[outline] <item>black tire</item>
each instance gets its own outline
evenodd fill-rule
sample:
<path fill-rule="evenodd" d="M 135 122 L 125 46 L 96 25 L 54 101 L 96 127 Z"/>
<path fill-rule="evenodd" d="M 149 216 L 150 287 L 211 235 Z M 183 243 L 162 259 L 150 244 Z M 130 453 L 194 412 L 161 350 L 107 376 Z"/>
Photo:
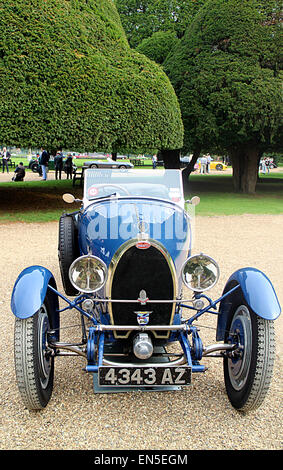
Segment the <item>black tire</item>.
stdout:
<path fill-rule="evenodd" d="M 16 377 L 19 391 L 24 404 L 29 410 L 39 410 L 45 408 L 51 397 L 53 389 L 54 373 L 54 358 L 47 350 L 47 331 L 52 328 L 51 321 L 50 307 L 51 303 L 47 294 L 43 304 L 37 313 L 31 317 L 26 319 L 15 318 L 14 341 L 14 353 Z"/>
<path fill-rule="evenodd" d="M 125 169 L 128 168 L 124 165 L 121 165 L 117 168 L 121 169 Z"/>
<path fill-rule="evenodd" d="M 240 356 L 228 357 L 224 358 L 224 377 L 227 394 L 232 405 L 239 411 L 246 412 L 258 408 L 262 403 L 268 391 L 272 376 L 273 366 L 275 355 L 275 340 L 274 325 L 272 321 L 268 321 L 256 315 L 247 305 L 243 303 L 231 312 L 227 327 L 229 331 L 226 334 L 225 343 L 231 335 L 237 335 L 243 348 Z"/>
<path fill-rule="evenodd" d="M 217 164 L 215 168 L 216 168 L 217 171 L 219 171 L 223 170 L 223 165 L 221 164 Z"/>
<path fill-rule="evenodd" d="M 62 283 L 66 294 L 72 296 L 76 296 L 78 292 L 71 283 L 69 277 L 69 268 L 72 263 L 79 255 L 78 245 L 77 238 L 77 232 L 75 228 L 74 220 L 72 216 L 63 215 L 59 221 L 59 235 L 58 254 Z"/>
<path fill-rule="evenodd" d="M 35 162 L 35 164 L 34 162 L 31 166 L 31 169 L 33 173 L 37 173 L 39 172 L 39 168 L 40 168 L 39 164 Z"/>
<path fill-rule="evenodd" d="M 93 164 L 89 166 L 91 167 L 90 168 L 94 169 L 99 167 L 98 166 L 97 164 Z"/>

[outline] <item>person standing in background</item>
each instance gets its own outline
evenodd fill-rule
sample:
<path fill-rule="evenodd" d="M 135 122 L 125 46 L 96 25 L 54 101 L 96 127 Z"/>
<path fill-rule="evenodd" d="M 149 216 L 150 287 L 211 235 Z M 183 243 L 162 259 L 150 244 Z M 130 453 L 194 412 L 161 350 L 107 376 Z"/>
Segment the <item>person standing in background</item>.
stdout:
<path fill-rule="evenodd" d="M 8 162 L 10 159 L 10 154 L 7 150 L 6 147 L 4 147 L 2 153 L 2 172 L 4 173 L 6 167 L 7 173 L 9 173 Z"/>
<path fill-rule="evenodd" d="M 200 159 L 200 166 L 201 164 L 200 172 L 201 174 L 205 174 L 206 173 L 207 159 L 205 155 L 203 155 Z"/>
<path fill-rule="evenodd" d="M 265 159 L 264 158 L 261 162 L 261 170 L 263 174 L 266 174 L 266 169 L 267 171 Z"/>
<path fill-rule="evenodd" d="M 68 153 L 68 155 L 64 165 L 64 169 L 67 175 L 67 179 L 72 179 L 72 174 L 73 168 L 72 157 L 71 153 Z"/>
<path fill-rule="evenodd" d="M 155 169 L 157 165 L 157 155 L 153 155 L 152 160 L 152 165 L 153 169 Z"/>
<path fill-rule="evenodd" d="M 58 151 L 54 159 L 55 173 L 55 179 L 57 180 L 59 175 L 59 179 L 61 180 L 61 175 L 63 167 L 63 157 L 62 152 Z"/>
<path fill-rule="evenodd" d="M 50 159 L 48 152 L 42 148 L 41 147 L 41 151 L 39 163 L 40 163 L 42 170 L 42 178 L 44 181 L 47 180 L 47 176 L 49 157 Z"/>
<path fill-rule="evenodd" d="M 212 160 L 211 156 L 209 154 L 206 156 L 207 160 L 207 165 L 206 169 L 207 173 L 210 173 L 210 164 Z"/>

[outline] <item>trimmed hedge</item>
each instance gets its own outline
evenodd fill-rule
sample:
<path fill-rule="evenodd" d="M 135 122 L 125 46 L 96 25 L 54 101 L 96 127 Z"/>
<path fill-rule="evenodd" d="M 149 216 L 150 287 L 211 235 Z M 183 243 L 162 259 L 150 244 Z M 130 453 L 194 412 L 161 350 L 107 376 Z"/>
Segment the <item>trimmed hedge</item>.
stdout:
<path fill-rule="evenodd" d="M 260 146 L 263 150 L 279 144 L 280 127 L 282 112 L 282 72 L 280 72 L 280 44 L 282 50 L 282 39 L 280 39 L 280 1 L 272 0 L 266 3 L 255 0 L 208 0 L 196 16 L 177 46 L 167 58 L 163 66 L 173 84 L 180 102 L 185 130 L 184 149 L 192 150 L 199 147 L 204 150 L 227 149 L 233 146 L 247 143 Z"/>
<path fill-rule="evenodd" d="M 0 144 L 26 147 L 69 148 L 79 151 L 138 151 L 149 152 L 156 149 L 174 149 L 182 147 L 183 129 L 178 102 L 172 86 L 162 69 L 144 56 L 130 49 L 116 9 L 112 0 L 2 0 L 0 7 L 0 111 L 2 118 L 0 124 Z"/>
<path fill-rule="evenodd" d="M 137 46 L 136 50 L 141 53 L 145 55 L 150 59 L 157 63 L 162 64 L 173 47 L 177 45 L 178 41 L 179 41 L 174 32 L 168 31 L 159 31 L 155 33 L 149 38 L 143 39 L 143 41 Z"/>

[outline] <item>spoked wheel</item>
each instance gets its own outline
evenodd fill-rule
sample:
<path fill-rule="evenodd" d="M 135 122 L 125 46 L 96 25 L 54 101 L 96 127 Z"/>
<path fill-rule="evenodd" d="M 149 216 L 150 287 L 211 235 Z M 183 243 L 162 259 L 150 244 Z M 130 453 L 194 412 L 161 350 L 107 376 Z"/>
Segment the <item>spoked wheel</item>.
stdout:
<path fill-rule="evenodd" d="M 237 341 L 239 346 L 237 350 L 229 356 L 224 359 L 224 375 L 226 390 L 230 401 L 233 406 L 240 411 L 245 412 L 258 408 L 262 403 L 267 393 L 271 381 L 275 352 L 275 339 L 274 326 L 272 321 L 268 321 L 258 316 L 251 311 L 247 305 L 243 304 L 238 307 L 230 317 L 228 325 L 229 332 L 226 333 L 226 341 L 230 338 L 233 342 Z"/>
<path fill-rule="evenodd" d="M 15 368 L 18 387 L 21 396 L 25 406 L 31 410 L 37 410 L 42 409 L 46 406 L 50 399 L 53 391 L 54 367 L 54 357 L 51 356 L 47 348 L 47 333 L 50 328 L 50 303 L 47 294 L 43 304 L 36 314 L 30 318 L 24 319 L 16 318 L 15 323 L 14 339 L 15 357 Z"/>

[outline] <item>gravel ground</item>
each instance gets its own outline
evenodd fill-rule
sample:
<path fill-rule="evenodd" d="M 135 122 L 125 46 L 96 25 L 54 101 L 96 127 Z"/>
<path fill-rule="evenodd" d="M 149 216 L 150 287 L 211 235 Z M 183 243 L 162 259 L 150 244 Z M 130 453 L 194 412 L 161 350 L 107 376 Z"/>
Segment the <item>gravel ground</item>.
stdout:
<path fill-rule="evenodd" d="M 207 359 L 202 362 L 210 367 L 205 374 L 194 374 L 192 386 L 176 392 L 138 392 L 94 395 L 91 375 L 85 374 L 82 370 L 84 363 L 82 358 L 57 358 L 55 366 L 55 383 L 52 398 L 46 409 L 40 412 L 30 412 L 23 407 L 16 385 L 13 358 L 13 331 L 14 319 L 10 309 L 10 296 L 16 277 L 22 269 L 29 265 L 40 264 L 50 269 L 56 277 L 58 288 L 62 289 L 57 258 L 58 224 L 1 224 L 2 255 L 0 261 L 2 280 L 0 287 L 1 386 L 0 395 L 1 410 L 0 445 L 1 450 L 55 450 L 73 449 L 78 450 L 190 450 L 228 449 L 247 450 L 282 449 L 282 385 L 281 378 L 282 356 L 282 316 L 275 322 L 277 345 L 275 368 L 270 391 L 261 408 L 244 416 L 231 407 L 225 392 L 221 359 Z M 254 266 L 267 273 L 274 285 L 282 306 L 283 300 L 282 267 L 283 263 L 283 215 L 269 216 L 244 215 L 231 217 L 196 217 L 196 236 L 193 252 L 202 251 L 213 256 L 220 264 L 221 276 L 217 286 L 211 292 L 211 297 L 220 296 L 226 280 L 233 271 L 244 266 Z M 216 317 L 209 315 L 199 320 L 202 341 L 206 344 L 215 342 Z M 70 323 L 70 313 L 64 313 L 62 320 L 63 327 Z M 64 336 L 69 330 L 72 338 L 79 338 L 76 334 L 77 329 L 65 330 Z M 76 326 L 78 319 L 75 313 L 71 320 Z"/>

